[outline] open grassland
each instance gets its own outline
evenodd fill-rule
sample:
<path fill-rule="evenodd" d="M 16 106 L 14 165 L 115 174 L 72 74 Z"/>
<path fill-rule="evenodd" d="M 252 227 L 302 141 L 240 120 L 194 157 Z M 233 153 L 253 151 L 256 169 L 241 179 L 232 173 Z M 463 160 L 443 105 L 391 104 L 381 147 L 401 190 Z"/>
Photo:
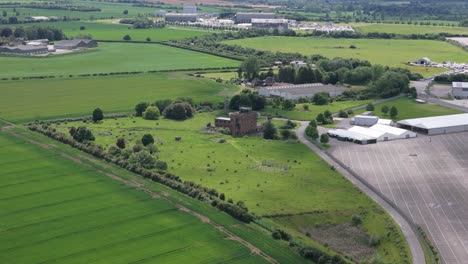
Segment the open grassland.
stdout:
<path fill-rule="evenodd" d="M 358 31 L 365 33 L 381 32 L 382 33 L 391 33 L 407 35 L 416 34 L 435 34 L 439 33 L 460 34 L 468 34 L 468 28 L 466 27 L 435 26 L 421 25 L 395 24 L 381 24 L 359 23 L 350 23 L 349 25 L 353 27 Z"/>
<path fill-rule="evenodd" d="M 224 96 L 236 93 L 239 88 L 233 85 L 221 84 L 201 78 L 190 77 L 181 73 L 159 73 L 128 76 L 100 77 L 12 81 L 0 81 L 0 118 L 15 122 L 23 122 L 38 119 L 87 115 L 96 107 L 100 107 L 106 112 L 128 112 L 133 111 L 134 106 L 141 101 L 149 101 L 165 99 L 175 99 L 183 96 L 193 98 L 196 102 L 211 101 L 222 101 Z"/>
<path fill-rule="evenodd" d="M 39 147 L 5 132 L 0 132 L 0 221 L 0 263 L 35 263 L 50 262 L 73 263 L 131 263 L 135 262 L 156 263 L 218 263 L 222 262 L 239 263 L 266 263 L 260 256 L 251 255 L 250 250 L 236 241 L 226 239 L 226 235 L 195 217 L 162 200 L 150 198 L 148 194 L 134 189 L 90 168 L 59 155 L 52 150 Z"/>
<path fill-rule="evenodd" d="M 385 118 L 390 118 L 388 114 L 386 115 L 381 112 L 382 105 L 387 105 L 390 109 L 393 105 L 398 109 L 398 115 L 394 120 L 400 120 L 405 119 L 426 117 L 456 114 L 463 113 L 457 110 L 430 103 L 421 104 L 416 102 L 412 99 L 406 98 L 400 98 L 398 99 L 384 103 L 375 105 L 375 109 L 374 114 L 380 117 Z M 366 109 L 358 111 L 361 113 Z"/>
<path fill-rule="evenodd" d="M 400 251 L 408 253 L 404 240 L 388 216 L 372 201 L 305 146 L 293 141 L 270 141 L 255 137 L 234 138 L 230 136 L 207 132 L 203 128 L 209 122 L 213 123 L 216 113 L 198 113 L 195 118 L 181 122 L 164 119 L 155 121 L 148 121 L 137 117 L 131 118 L 107 119 L 100 124 L 77 122 L 57 124 L 55 128 L 66 134 L 70 126 L 87 125 L 96 136 L 96 144 L 101 145 L 106 149 L 121 137 L 129 141 L 128 146 L 139 140 L 143 134 L 149 133 L 153 135 L 160 151 L 157 155 L 168 163 L 169 171 L 186 180 L 190 180 L 215 189 L 226 194 L 227 198 L 245 201 L 251 212 L 265 217 L 265 223 L 280 227 L 300 237 L 307 243 L 318 245 L 314 241 L 307 239 L 299 227 L 276 219 L 285 215 L 291 215 L 300 218 L 304 215 L 315 217 L 304 217 L 301 228 L 313 227 L 318 224 L 334 225 L 350 222 L 352 215 L 361 215 L 364 221 L 363 228 L 366 233 L 381 237 L 383 246 L 374 249 L 390 262 L 401 260 Z M 183 141 L 175 142 L 173 137 L 181 137 Z M 220 139 L 225 139 L 226 143 L 218 143 Z M 340 234 L 331 234 L 332 237 Z M 391 235 L 387 237 L 389 230 Z M 396 244 L 396 240 L 402 241 Z"/>
<path fill-rule="evenodd" d="M 462 62 L 468 61 L 468 53 L 462 49 L 446 42 L 441 41 L 425 40 L 368 39 L 316 38 L 310 37 L 306 38 L 300 37 L 259 37 L 255 38 L 226 41 L 225 43 L 230 44 L 243 46 L 261 50 L 288 52 L 298 52 L 306 55 L 319 54 L 329 58 L 341 57 L 344 58 L 356 58 L 370 61 L 372 63 L 395 67 L 409 67 L 410 70 L 428 76 L 445 71 L 445 69 L 406 66 L 405 63 L 424 57 L 429 57 L 432 61 L 439 62 L 447 61 Z M 355 45 L 357 49 L 351 49 L 349 45 Z"/>
<path fill-rule="evenodd" d="M 94 74 L 116 72 L 153 71 L 187 69 L 219 68 L 224 67 L 238 67 L 240 62 L 232 60 L 201 53 L 155 44 L 100 43 L 98 47 L 85 52 L 65 55 L 44 57 L 0 57 L 0 77 L 43 76 L 63 76 L 83 74 Z"/>
<path fill-rule="evenodd" d="M 312 120 L 316 118 L 319 113 L 323 113 L 327 110 L 333 113 L 336 113 L 340 110 L 345 110 L 353 108 L 362 105 L 366 105 L 375 100 L 353 100 L 349 101 L 335 101 L 327 105 L 317 105 L 310 103 L 305 103 L 297 104 L 293 110 L 283 110 L 279 108 L 274 108 L 271 106 L 267 106 L 262 112 L 262 114 L 267 115 L 278 117 L 282 117 L 295 120 Z M 304 111 L 304 105 L 308 105 L 309 109 Z"/>
<path fill-rule="evenodd" d="M 110 23 L 83 21 L 53 22 L 46 23 L 19 25 L 14 25 L 26 27 L 38 25 L 44 26 L 48 26 L 62 29 L 66 36 L 69 38 L 82 34 L 90 34 L 94 39 L 101 40 L 122 40 L 125 35 L 130 35 L 132 41 L 145 41 L 149 37 L 153 41 L 163 41 L 180 39 L 205 35 L 216 31 L 209 30 L 175 27 L 168 27 L 160 29 L 132 29 L 130 25 L 118 24 L 118 20 L 110 20 Z M 83 30 L 79 30 L 82 26 L 86 28 Z"/>

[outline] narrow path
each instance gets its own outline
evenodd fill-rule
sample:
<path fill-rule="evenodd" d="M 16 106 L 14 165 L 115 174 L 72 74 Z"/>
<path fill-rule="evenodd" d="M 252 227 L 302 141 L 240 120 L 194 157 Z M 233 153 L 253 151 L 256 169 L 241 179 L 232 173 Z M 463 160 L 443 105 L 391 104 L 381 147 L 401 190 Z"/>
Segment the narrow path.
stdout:
<path fill-rule="evenodd" d="M 326 152 L 320 149 L 308 140 L 305 135 L 305 130 L 308 125 L 309 121 L 300 121 L 292 120 L 293 122 L 297 122 L 302 125 L 296 130 L 296 134 L 299 140 L 318 155 L 329 164 L 335 167 L 337 171 L 344 176 L 388 212 L 395 221 L 400 227 L 408 243 L 411 253 L 413 263 L 418 264 L 426 263 L 424 252 L 417 235 L 408 221 L 396 210 L 379 194 L 370 189 L 370 188 L 359 179 L 355 177 L 345 168 L 330 158 L 326 153 Z"/>
<path fill-rule="evenodd" d="M 190 214 L 198 218 L 203 222 L 209 224 L 227 236 L 227 239 L 237 241 L 249 249 L 252 255 L 259 255 L 271 264 L 279 264 L 279 262 L 247 241 L 228 230 L 223 226 L 213 221 L 209 218 L 186 207 L 169 199 L 146 188 L 140 183 L 123 179 L 117 175 L 98 169 L 90 165 L 85 163 L 79 158 L 85 158 L 90 162 L 97 164 L 105 162 L 91 156 L 85 155 L 87 156 L 82 155 L 78 158 L 63 152 L 57 149 L 53 149 L 56 151 L 63 157 L 68 159 L 83 166 L 85 166 L 126 185 L 142 191 L 150 195 L 151 198 L 162 200 L 176 207 L 180 210 Z M 10 129 L 8 129 L 3 131 L 16 137 L 27 141 L 40 147 L 50 149 L 53 145 L 46 144 L 27 138 L 24 136 L 14 132 Z M 9 122 L 4 122 L 10 125 L 10 126 L 6 128 L 11 128 L 16 125 Z"/>

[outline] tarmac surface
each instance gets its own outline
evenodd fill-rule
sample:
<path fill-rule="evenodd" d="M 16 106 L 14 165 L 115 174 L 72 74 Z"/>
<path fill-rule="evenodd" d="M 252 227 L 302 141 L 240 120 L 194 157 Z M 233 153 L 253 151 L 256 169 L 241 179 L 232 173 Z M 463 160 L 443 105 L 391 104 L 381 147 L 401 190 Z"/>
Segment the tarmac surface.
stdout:
<path fill-rule="evenodd" d="M 411 217 L 412 221 L 422 227 L 438 249 L 443 263 L 468 263 L 468 132 L 434 136 L 418 135 L 418 138 L 391 141 L 368 145 L 361 145 L 333 140 L 329 152 L 370 183 Z"/>

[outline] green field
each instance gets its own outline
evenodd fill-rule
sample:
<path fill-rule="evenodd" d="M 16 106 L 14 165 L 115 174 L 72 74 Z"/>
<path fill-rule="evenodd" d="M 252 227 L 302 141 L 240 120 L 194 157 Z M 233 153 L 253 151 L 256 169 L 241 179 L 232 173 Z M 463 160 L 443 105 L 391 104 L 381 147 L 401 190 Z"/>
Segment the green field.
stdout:
<path fill-rule="evenodd" d="M 319 113 L 323 113 L 327 110 L 333 113 L 336 113 L 340 110 L 345 110 L 359 106 L 366 105 L 375 100 L 353 100 L 351 101 L 335 101 L 327 105 L 316 105 L 311 103 L 307 103 L 309 110 L 304 110 L 303 106 L 304 104 L 296 104 L 294 110 L 289 111 L 276 108 L 271 107 L 273 106 L 267 106 L 262 112 L 263 115 L 270 115 L 275 116 L 282 117 L 294 120 L 311 120 L 316 118 Z"/>
<path fill-rule="evenodd" d="M 468 28 L 464 27 L 435 26 L 418 25 L 398 24 L 381 24 L 359 23 L 350 23 L 349 25 L 353 27 L 357 30 L 363 33 L 379 32 L 384 33 L 391 33 L 408 35 L 413 34 L 435 34 L 439 33 L 462 34 L 468 34 Z"/>
<path fill-rule="evenodd" d="M 462 113 L 463 112 L 453 109 L 430 103 L 423 104 L 417 103 L 412 99 L 406 98 L 401 98 L 385 103 L 375 105 L 375 109 L 374 114 L 380 117 L 385 118 L 390 118 L 388 114 L 386 115 L 381 112 L 382 105 L 386 105 L 390 108 L 394 105 L 398 110 L 398 115 L 394 120 L 400 120 L 405 119 L 426 117 L 456 114 Z M 365 109 L 357 111 L 361 113 L 365 111 Z"/>
<path fill-rule="evenodd" d="M 281 227 L 301 237 L 308 243 L 317 244 L 305 238 L 297 226 L 288 224 L 282 221 L 276 221 L 276 215 L 290 214 L 303 219 L 301 227 L 313 227 L 317 224 L 335 225 L 349 222 L 353 214 L 362 214 L 364 219 L 364 231 L 382 237 L 382 246 L 377 249 L 384 259 L 391 261 L 401 260 L 400 251 L 407 252 L 406 244 L 400 244 L 403 248 L 398 247 L 393 239 L 403 239 L 398 231 L 386 239 L 386 234 L 394 224 L 386 214 L 366 196 L 306 147 L 296 142 L 263 140 L 257 137 L 234 138 L 216 133 L 206 133 L 203 128 L 208 122 L 213 123 L 217 113 L 198 113 L 195 118 L 181 122 L 164 119 L 156 121 L 149 121 L 138 118 L 125 118 L 105 120 L 98 124 L 87 124 L 97 137 L 96 143 L 106 148 L 115 143 L 116 138 L 122 137 L 131 142 L 139 140 L 144 133 L 151 133 L 155 138 L 159 149 L 158 158 L 167 162 L 170 171 L 185 180 L 193 181 L 225 193 L 228 198 L 244 201 L 252 212 L 261 216 L 273 216 L 263 219 L 266 223 Z M 59 131 L 67 133 L 68 127 L 83 125 L 82 122 L 61 123 L 56 126 Z M 183 138 L 181 142 L 174 142 L 175 136 Z M 227 139 L 226 143 L 217 143 L 222 138 Z"/>
<path fill-rule="evenodd" d="M 86 115 L 98 106 L 107 112 L 126 112 L 133 111 L 134 106 L 140 101 L 154 101 L 164 99 L 173 99 L 184 96 L 193 98 L 196 102 L 209 101 L 222 101 L 225 95 L 231 95 L 237 92 L 239 88 L 233 85 L 221 84 L 201 78 L 190 77 L 181 73 L 159 73 L 155 74 L 148 74 L 128 76 L 100 77 L 17 81 L 0 81 L 0 118 L 15 122 L 23 122 L 38 119 Z"/>
<path fill-rule="evenodd" d="M 439 62 L 447 61 L 462 62 L 468 61 L 468 53 L 462 49 L 446 42 L 428 40 L 364 39 L 321 38 L 285 37 L 261 37 L 255 38 L 226 41 L 225 43 L 239 45 L 256 49 L 262 50 L 286 52 L 298 52 L 306 55 L 319 54 L 329 58 L 341 57 L 346 58 L 356 58 L 370 61 L 372 63 L 385 65 L 395 67 L 407 67 L 405 63 L 424 57 L 429 57 L 432 61 Z M 445 71 L 445 69 L 417 67 L 409 67 L 413 71 L 428 76 Z M 357 49 L 350 49 L 349 45 L 355 45 Z"/>
<path fill-rule="evenodd" d="M 182 69 L 234 67 L 239 66 L 239 62 L 202 53 L 196 52 L 155 44 L 100 43 L 98 48 L 92 49 L 86 52 L 56 56 L 44 57 L 0 57 L 0 77 L 11 77 L 52 75 L 54 76 L 67 75 L 108 73 L 112 72 L 174 70 Z"/>
<path fill-rule="evenodd" d="M 237 263 L 267 263 L 259 256 L 251 255 L 250 249 L 235 241 L 227 239 L 226 235 L 195 217 L 160 199 L 151 199 L 149 195 L 112 179 L 105 175 L 57 154 L 51 150 L 45 149 L 13 136 L 4 132 L 0 132 L 0 222 L 0 263 L 38 263 L 49 262 L 72 263 L 131 263 L 135 262 L 154 263 L 218 263 L 222 262 Z"/>

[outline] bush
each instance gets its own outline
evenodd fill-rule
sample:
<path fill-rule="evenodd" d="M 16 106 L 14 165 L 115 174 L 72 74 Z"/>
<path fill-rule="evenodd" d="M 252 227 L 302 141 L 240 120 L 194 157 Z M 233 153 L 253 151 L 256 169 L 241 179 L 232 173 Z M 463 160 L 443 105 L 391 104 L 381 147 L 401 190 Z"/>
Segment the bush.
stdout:
<path fill-rule="evenodd" d="M 123 40 L 128 41 L 132 40 L 131 39 L 131 36 L 127 34 L 127 36 L 126 34 L 123 38 Z"/>
<path fill-rule="evenodd" d="M 266 139 L 276 139 L 277 137 L 277 130 L 273 123 L 270 121 L 268 121 L 265 125 L 263 133 L 263 138 Z"/>
<path fill-rule="evenodd" d="M 149 146 L 147 145 L 152 144 L 154 143 L 154 139 L 152 135 L 150 134 L 146 134 L 142 137 L 141 141 L 144 147 L 145 146 Z"/>
<path fill-rule="evenodd" d="M 155 166 L 156 169 L 161 170 L 167 170 L 168 166 L 166 162 L 165 161 L 157 160 Z"/>
<path fill-rule="evenodd" d="M 75 133 L 72 136 L 76 141 L 81 142 L 90 141 L 94 141 L 95 139 L 94 135 L 92 133 L 88 128 L 84 126 L 81 126 L 77 128 Z"/>
<path fill-rule="evenodd" d="M 152 143 L 148 144 L 146 147 L 147 151 L 148 151 L 152 154 L 157 153 L 159 150 L 156 145 L 155 145 Z"/>
<path fill-rule="evenodd" d="M 347 112 L 343 110 L 341 110 L 338 112 L 338 116 L 341 118 L 348 118 L 349 117 Z"/>
<path fill-rule="evenodd" d="M 151 169 L 155 168 L 156 162 L 156 160 L 148 151 L 144 150 L 139 151 L 139 152 L 131 154 L 128 160 L 129 164 L 135 165 L 137 167 L 141 167 L 147 169 Z"/>
<path fill-rule="evenodd" d="M 356 215 L 353 215 L 351 220 L 352 224 L 352 225 L 357 226 L 362 224 L 362 220 L 360 216 Z"/>
<path fill-rule="evenodd" d="M 166 118 L 170 119 L 179 120 L 184 120 L 193 117 L 193 110 L 190 104 L 186 102 L 181 102 L 183 103 L 174 103 L 165 108 L 163 114 Z"/>
<path fill-rule="evenodd" d="M 148 108 L 149 104 L 145 102 L 140 102 L 142 103 L 138 103 L 135 107 L 135 115 L 138 116 L 142 116 L 144 111 Z"/>
<path fill-rule="evenodd" d="M 160 116 L 160 112 L 158 108 L 155 106 L 151 106 L 147 107 L 145 111 L 144 111 L 142 115 L 144 119 L 149 120 L 158 120 Z"/>
<path fill-rule="evenodd" d="M 320 138 L 320 142 L 323 144 L 325 144 L 329 142 L 329 138 L 328 134 L 324 133 L 325 134 L 321 134 Z"/>
<path fill-rule="evenodd" d="M 96 108 L 93 112 L 92 114 L 92 118 L 94 122 L 96 122 L 104 119 L 104 116 L 103 112 L 100 108 Z"/>
<path fill-rule="evenodd" d="M 108 153 L 113 156 L 117 156 L 120 155 L 121 151 L 121 149 L 116 146 L 110 146 L 108 150 Z"/>
<path fill-rule="evenodd" d="M 124 138 L 119 138 L 118 140 L 117 138 L 116 146 L 120 148 L 120 149 L 124 149 L 126 147 L 126 143 Z"/>

